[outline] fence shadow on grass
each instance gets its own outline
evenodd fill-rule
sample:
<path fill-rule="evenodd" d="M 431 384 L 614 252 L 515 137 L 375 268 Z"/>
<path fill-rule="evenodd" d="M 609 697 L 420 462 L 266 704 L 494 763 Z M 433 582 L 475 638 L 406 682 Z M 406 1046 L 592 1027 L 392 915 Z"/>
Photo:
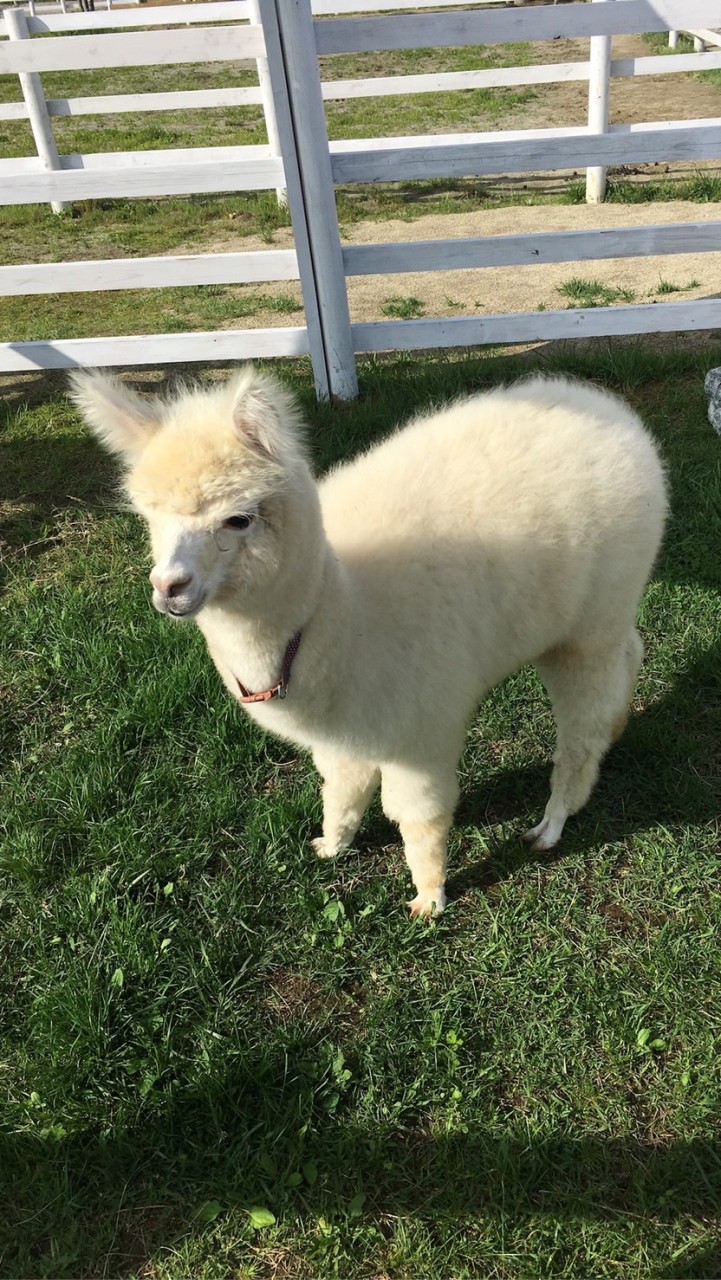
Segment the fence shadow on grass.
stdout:
<path fill-rule="evenodd" d="M 581 1138 L 562 1133 L 534 1138 L 514 1120 L 503 1137 L 480 1130 L 454 1136 L 431 1136 L 419 1117 L 418 1126 L 357 1128 L 340 1113 L 318 1118 L 299 1143 L 293 1118 L 307 1110 L 307 1056 L 316 1048 L 306 1036 L 272 1056 L 247 1050 L 233 1074 L 192 1091 L 178 1091 L 170 1106 L 133 1132 L 105 1139 L 87 1136 L 59 1142 L 4 1138 L 0 1143 L 0 1159 L 14 1244 L 25 1245 L 35 1261 L 19 1272 L 7 1247 L 3 1275 L 56 1277 L 130 1276 L 162 1250 L 208 1229 L 201 1205 L 214 1204 L 214 1213 L 237 1215 L 236 1258 L 239 1263 L 247 1209 L 254 1204 L 271 1205 L 280 1222 L 301 1219 L 311 1231 L 320 1214 L 332 1223 L 347 1223 L 349 1206 L 360 1193 L 364 1198 L 353 1219 L 383 1225 L 389 1218 L 417 1220 L 438 1231 L 479 1221 L 503 1221 L 509 1235 L 518 1238 L 544 1221 L 574 1248 L 579 1223 L 604 1224 L 632 1234 L 645 1221 L 664 1227 L 684 1219 L 714 1218 L 721 1198 L 721 1141 L 695 1138 L 651 1145 L 632 1138 Z M 704 1255 L 679 1259 L 655 1275 L 703 1280 L 717 1276 L 721 1253 L 711 1248 Z M 318 1176 L 290 1189 L 284 1178 L 312 1165 Z M 269 1158 L 274 1159 L 281 1174 L 269 1173 Z"/>

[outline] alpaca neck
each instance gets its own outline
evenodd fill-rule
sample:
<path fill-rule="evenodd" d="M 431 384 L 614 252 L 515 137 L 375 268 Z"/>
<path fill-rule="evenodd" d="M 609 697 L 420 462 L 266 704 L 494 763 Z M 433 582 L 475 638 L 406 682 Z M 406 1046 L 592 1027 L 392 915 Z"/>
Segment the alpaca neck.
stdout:
<path fill-rule="evenodd" d="M 265 589 L 251 595 L 238 591 L 208 604 L 198 618 L 198 624 L 205 637 L 210 652 L 228 686 L 236 692 L 238 679 L 251 691 L 260 691 L 277 683 L 289 641 L 297 632 L 303 633 L 302 647 L 306 652 L 313 641 L 317 618 L 332 616 L 342 603 L 342 576 L 335 556 L 325 536 L 317 500 L 315 504 L 305 504 L 297 522 L 291 519 L 282 569 Z"/>

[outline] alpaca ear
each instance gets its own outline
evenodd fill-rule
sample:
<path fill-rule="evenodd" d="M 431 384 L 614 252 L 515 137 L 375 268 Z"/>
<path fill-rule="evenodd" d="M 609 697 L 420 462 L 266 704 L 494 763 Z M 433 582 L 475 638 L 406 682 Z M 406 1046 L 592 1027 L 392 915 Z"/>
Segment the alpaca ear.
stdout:
<path fill-rule="evenodd" d="M 291 397 L 281 386 L 270 379 L 256 373 L 252 366 L 246 366 L 231 383 L 233 427 L 245 446 L 276 463 L 303 452 L 298 411 Z"/>
<path fill-rule="evenodd" d="M 159 403 L 142 397 L 115 378 L 110 377 L 93 370 L 77 370 L 70 374 L 71 396 L 87 423 L 106 449 L 130 462 L 134 461 L 143 451 L 160 424 L 161 410 Z"/>

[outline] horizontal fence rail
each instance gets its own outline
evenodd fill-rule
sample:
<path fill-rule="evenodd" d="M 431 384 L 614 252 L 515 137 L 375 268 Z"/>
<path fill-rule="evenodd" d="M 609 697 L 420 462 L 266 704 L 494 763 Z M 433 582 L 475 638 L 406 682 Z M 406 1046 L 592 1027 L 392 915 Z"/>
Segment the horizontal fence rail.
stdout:
<path fill-rule="evenodd" d="M 386 16 L 314 21 L 318 54 L 332 54 L 420 48 L 455 47 L 540 40 L 667 31 L 679 14 L 679 0 L 609 0 L 603 4 L 545 5 L 530 9 L 523 8 Z M 713 21 L 718 15 L 718 0 L 683 0 L 684 27 Z"/>
<path fill-rule="evenodd" d="M 47 99 L 45 104 L 50 117 L 72 117 L 102 114 L 115 114 L 244 106 L 262 103 L 262 95 L 259 87 L 249 86 L 220 90 L 197 90 L 162 93 L 149 93 L 99 96 L 83 98 Z M 0 119 L 21 119 L 27 117 L 27 108 L 23 102 L 0 104 Z"/>
<path fill-rule="evenodd" d="M 149 197 L 241 191 L 276 188 L 284 182 L 283 161 L 271 155 L 268 147 L 219 148 L 164 151 L 122 152 L 123 167 L 119 169 L 112 153 L 61 156 L 61 170 L 47 171 L 42 169 L 42 162 L 34 158 L 23 162 L 0 162 L 0 183 L 6 184 L 1 203 L 12 205 L 100 198 Z"/>
<path fill-rule="evenodd" d="M 717 30 L 703 29 L 696 29 L 694 30 L 686 30 L 682 33 L 693 39 L 694 47 L 697 52 L 703 52 L 709 44 L 716 48 L 721 46 L 721 31 Z M 679 31 L 669 32 L 669 43 L 670 47 L 675 48 L 677 44 Z"/>
<path fill-rule="evenodd" d="M 562 232 L 344 246 L 341 253 L 346 276 L 431 272 L 506 266 L 529 266 L 555 263 L 713 252 L 721 252 L 721 221 Z M 156 257 L 0 266 L 0 293 L 6 296 L 170 287 L 193 285 L 250 283 L 299 279 L 297 256 L 294 250 L 270 250 L 239 253 L 178 255 Z"/>
<path fill-rule="evenodd" d="M 713 223 L 664 224 L 656 226 L 585 231 L 571 231 L 458 239 L 345 246 L 342 252 L 346 275 L 353 276 L 411 272 L 426 272 L 506 266 L 527 266 L 555 263 L 695 253 L 710 251 L 721 252 L 721 221 Z"/>
<path fill-rule="evenodd" d="M 172 5 L 149 9 L 143 8 L 113 9 L 105 11 L 28 16 L 26 20 L 31 34 L 40 34 L 81 30 L 85 32 L 94 30 L 105 32 L 111 29 L 165 27 L 178 23 L 184 26 L 196 24 L 203 25 L 214 22 L 233 22 L 248 21 L 250 16 L 249 0 L 223 0 L 197 5 Z M 0 20 L 0 35 L 2 35 L 2 24 Z"/>
<path fill-rule="evenodd" d="M 721 328 L 721 298 L 681 303 L 669 303 L 657 306 L 643 304 L 531 313 L 373 322 L 354 324 L 352 328 L 354 350 L 358 353 L 474 346 L 486 344 L 515 344 L 536 341 L 676 332 Z"/>
<path fill-rule="evenodd" d="M 333 173 L 335 183 L 363 183 L 534 171 L 584 168 L 588 166 L 664 161 L 713 159 L 721 156 L 721 119 L 711 120 L 658 122 L 611 126 L 607 134 L 593 134 L 585 127 L 550 130 L 505 131 L 499 140 L 499 134 L 417 136 L 330 143 Z"/>
<path fill-rule="evenodd" d="M 486 70 L 378 77 L 356 80 L 325 81 L 322 86 L 324 100 L 332 100 L 359 97 L 370 97 L 485 88 L 514 87 L 529 85 L 589 80 L 590 62 L 578 62 L 544 64 Z M 721 51 L 715 53 L 678 55 L 674 59 L 664 55 L 613 60 L 610 69 L 612 78 L 673 74 L 721 67 Z"/>
<path fill-rule="evenodd" d="M 0 266 L 0 294 L 7 296 L 86 292 L 175 287 L 193 285 L 253 283 L 300 279 L 296 251 L 252 251 L 234 254 L 206 254 L 35 264 L 15 266 Z"/>
<path fill-rule="evenodd" d="M 103 367 L 130 365 L 160 365 L 174 362 L 251 359 L 270 357 L 308 356 L 310 349 L 308 334 L 306 327 L 284 327 L 268 329 L 227 330 L 178 334 L 158 334 L 0 344 L 0 372 L 39 369 L 67 369 L 84 365 Z"/>
<path fill-rule="evenodd" d="M 0 74 L 100 68 L 130 67 L 237 60 L 260 57 L 264 52 L 263 34 L 259 28 L 234 25 L 230 27 L 204 27 L 186 30 L 169 30 L 146 32 L 107 33 L 100 37 L 91 35 L 60 37 L 56 40 L 10 42 L 0 44 Z"/>

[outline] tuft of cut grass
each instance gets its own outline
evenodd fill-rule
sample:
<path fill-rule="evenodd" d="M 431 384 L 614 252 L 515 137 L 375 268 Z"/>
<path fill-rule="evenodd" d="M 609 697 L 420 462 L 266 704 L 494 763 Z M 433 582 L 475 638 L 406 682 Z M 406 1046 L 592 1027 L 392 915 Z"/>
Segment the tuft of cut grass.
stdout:
<path fill-rule="evenodd" d="M 578 277 L 573 277 L 557 286 L 557 292 L 571 299 L 568 307 L 588 307 L 605 306 L 620 302 L 629 303 L 633 301 L 635 297 L 634 291 L 627 289 L 608 286 L 597 280 L 589 280 Z"/>
<path fill-rule="evenodd" d="M 381 309 L 384 315 L 402 319 L 410 319 L 422 317 L 424 309 L 423 302 L 414 296 L 393 296 L 386 299 L 382 305 Z"/>
<path fill-rule="evenodd" d="M 659 295 L 666 295 L 678 292 L 683 292 L 700 287 L 700 281 L 694 278 L 683 284 L 676 284 L 663 279 L 659 281 L 659 284 L 653 292 Z"/>

